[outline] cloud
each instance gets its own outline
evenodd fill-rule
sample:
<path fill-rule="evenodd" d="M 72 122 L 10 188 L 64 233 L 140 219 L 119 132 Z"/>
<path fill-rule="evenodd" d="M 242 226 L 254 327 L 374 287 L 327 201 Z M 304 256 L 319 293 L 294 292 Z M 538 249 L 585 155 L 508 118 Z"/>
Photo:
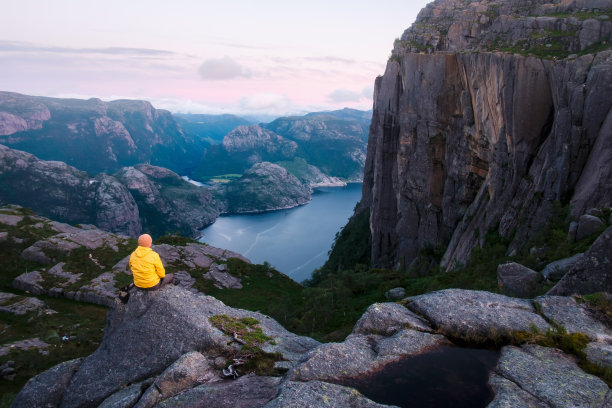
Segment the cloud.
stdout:
<path fill-rule="evenodd" d="M 346 89 L 336 89 L 328 95 L 328 99 L 333 102 L 356 102 L 360 101 L 363 97 L 363 93 L 353 91 Z"/>
<path fill-rule="evenodd" d="M 4 41 L 0 41 L 0 52 L 44 53 L 61 54 L 98 54 L 124 56 L 147 56 L 166 57 L 175 55 L 177 54 L 171 51 L 142 48 L 116 47 L 96 48 L 81 48 L 59 47 L 51 47 L 42 45 L 20 42 Z"/>
<path fill-rule="evenodd" d="M 273 113 L 284 112 L 293 106 L 293 102 L 286 96 L 272 93 L 262 93 L 243 97 L 240 101 L 240 110 L 252 112 L 254 111 L 259 112 Z"/>
<path fill-rule="evenodd" d="M 231 58 L 226 56 L 220 59 L 209 59 L 204 61 L 198 69 L 198 73 L 203 80 L 224 80 L 245 77 L 250 77 L 252 74 L 237 62 Z"/>
<path fill-rule="evenodd" d="M 372 85 L 367 85 L 362 91 L 362 96 L 368 99 L 372 99 L 373 98 L 374 90 L 374 86 Z"/>

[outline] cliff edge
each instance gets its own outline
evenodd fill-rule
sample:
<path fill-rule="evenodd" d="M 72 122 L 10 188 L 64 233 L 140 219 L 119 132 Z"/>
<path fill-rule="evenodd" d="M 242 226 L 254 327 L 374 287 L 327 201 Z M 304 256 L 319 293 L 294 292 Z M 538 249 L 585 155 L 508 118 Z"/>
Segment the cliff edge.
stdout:
<path fill-rule="evenodd" d="M 467 262 L 473 248 L 483 244 L 488 231 L 510 240 L 509 253 L 516 252 L 551 219 L 554 204 L 569 205 L 572 217 L 580 217 L 590 208 L 609 207 L 612 203 L 612 10 L 612 1 L 479 1 L 437 0 L 423 9 L 414 24 L 396 41 L 384 75 L 376 79 L 373 116 L 369 139 L 362 200 L 358 212 L 369 208 L 373 266 L 405 269 L 423 248 L 445 247 L 442 265 L 448 269 Z"/>

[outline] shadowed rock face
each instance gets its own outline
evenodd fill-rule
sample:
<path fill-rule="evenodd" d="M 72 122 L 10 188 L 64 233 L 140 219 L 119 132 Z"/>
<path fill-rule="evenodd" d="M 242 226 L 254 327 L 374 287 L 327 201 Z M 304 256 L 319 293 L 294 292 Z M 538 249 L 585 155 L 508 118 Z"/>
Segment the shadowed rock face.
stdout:
<path fill-rule="evenodd" d="M 309 187 L 303 184 L 294 176 L 281 166 L 268 162 L 261 162 L 254 165 L 246 171 L 243 177 L 224 186 L 219 187 L 220 199 L 224 201 L 226 206 L 226 213 L 241 213 L 256 212 L 290 208 L 308 203 L 311 199 L 311 191 Z"/>
<path fill-rule="evenodd" d="M 134 199 L 126 187 L 113 177 L 103 174 L 91 179 L 87 173 L 61 162 L 40 160 L 31 154 L 16 150 L 0 145 L 0 183 L 3 187 L 0 192 L 0 199 L 28 207 L 39 213 L 64 222 L 88 224 L 98 224 L 101 228 L 130 236 L 136 236 L 142 231 L 138 208 Z"/>
<path fill-rule="evenodd" d="M 193 185 L 183 180 L 175 173 L 165 168 L 149 165 L 139 165 L 122 169 L 112 177 L 103 173 L 92 178 L 86 173 L 62 162 L 41 160 L 30 154 L 0 145 L 0 183 L 3 187 L 0 191 L 0 200 L 28 207 L 39 213 L 64 222 L 96 225 L 102 229 L 130 236 L 138 236 L 143 229 L 157 236 L 178 232 L 188 236 L 198 236 L 200 230 L 214 221 L 219 213 L 218 204 L 207 189 Z"/>
<path fill-rule="evenodd" d="M 612 7 L 612 2 L 536 2 L 511 1 L 502 3 L 443 0 L 434 2 L 421 12 L 417 21 L 396 43 L 384 75 L 376 80 L 373 117 L 369 140 L 361 209 L 369 207 L 372 236 L 372 264 L 384 267 L 408 267 L 420 249 L 441 244 L 447 247 L 443 262 L 449 269 L 457 262 L 465 263 L 474 247 L 484 242 L 485 232 L 497 229 L 501 236 L 515 235 L 509 251 L 516 249 L 549 219 L 553 200 L 571 201 L 573 215 L 581 216 L 588 208 L 610 206 L 612 198 L 612 138 L 612 50 L 589 53 L 592 46 L 608 39 L 612 30 L 612 21 L 597 18 L 581 20 L 571 14 L 584 7 L 597 17 L 597 10 Z M 599 28 L 584 44 L 578 40 L 590 32 L 590 23 Z M 524 46 L 507 53 L 496 50 L 506 50 L 524 39 Z M 559 38 L 559 45 L 551 39 L 553 31 Z M 558 54 L 544 51 L 559 46 Z M 546 38 L 546 44 L 539 45 L 537 38 Z"/>

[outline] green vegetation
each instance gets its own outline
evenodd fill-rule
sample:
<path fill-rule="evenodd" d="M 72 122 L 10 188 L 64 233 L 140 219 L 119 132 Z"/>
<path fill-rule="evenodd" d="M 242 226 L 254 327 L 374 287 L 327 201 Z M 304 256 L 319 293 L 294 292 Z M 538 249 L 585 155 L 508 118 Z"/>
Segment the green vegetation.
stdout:
<path fill-rule="evenodd" d="M 235 180 L 242 178 L 242 174 L 234 173 L 230 173 L 228 174 L 218 175 L 205 178 L 207 182 L 208 181 L 216 183 L 228 183 Z"/>
<path fill-rule="evenodd" d="M 371 242 L 371 238 L 369 226 L 369 210 L 367 209 L 352 217 L 341 231 L 336 234 L 328 259 L 322 267 L 314 271 L 310 280 L 303 283 L 307 286 L 315 286 L 321 282 L 326 276 L 337 271 L 353 267 L 353 265 L 361 264 L 370 265 Z"/>
<path fill-rule="evenodd" d="M 595 18 L 606 15 L 612 16 L 612 9 L 589 10 L 583 9 L 573 11 L 572 13 L 561 13 L 559 12 L 548 14 L 546 16 L 562 18 L 568 18 L 573 17 L 583 21 L 588 19 Z"/>
<path fill-rule="evenodd" d="M 308 180 L 311 173 L 309 169 L 309 165 L 307 161 L 300 157 L 296 157 L 291 161 L 280 161 L 275 163 L 284 168 L 290 173 L 300 180 Z"/>
<path fill-rule="evenodd" d="M 554 326 L 545 332 L 540 331 L 536 327 L 532 327 L 531 331 L 522 331 L 513 333 L 513 343 L 518 344 L 537 344 L 544 347 L 561 349 L 564 353 L 576 356 L 578 361 L 578 365 L 586 372 L 599 377 L 606 382 L 609 387 L 612 387 L 612 368 L 605 368 L 587 361 L 586 355 L 584 350 L 590 341 L 588 337 L 582 333 L 568 333 L 564 327 L 560 326 Z"/>
<path fill-rule="evenodd" d="M 16 394 L 29 378 L 61 362 L 89 355 L 97 348 L 102 338 L 107 309 L 101 306 L 81 303 L 61 298 L 55 298 L 44 296 L 38 296 L 48 307 L 57 312 L 56 314 L 38 316 L 33 312 L 23 315 L 15 315 L 7 313 L 0 313 L 0 345 L 7 345 L 21 340 L 37 338 L 49 344 L 48 348 L 40 350 L 33 349 L 25 350 L 14 348 L 7 354 L 0 356 L 0 365 L 10 361 L 14 361 L 17 375 L 13 381 L 9 381 L 0 379 L 0 394 L 4 395 L 0 403 L 0 407 L 8 406 Z M 66 341 L 60 340 L 64 336 L 73 339 Z"/>
<path fill-rule="evenodd" d="M 302 286 L 274 269 L 269 264 L 253 265 L 236 258 L 230 258 L 227 262 L 229 272 L 234 276 L 242 279 L 243 289 L 219 289 L 215 287 L 212 281 L 202 278 L 202 271 L 193 272 L 192 276 L 196 278 L 195 287 L 207 294 L 215 297 L 230 306 L 261 312 L 274 318 L 290 330 L 296 326 L 294 319 L 296 311 L 300 310 L 302 306 Z"/>
<path fill-rule="evenodd" d="M 240 351 L 228 356 L 228 364 L 232 364 L 234 359 L 238 359 L 244 361 L 244 365 L 240 366 L 241 371 L 248 372 L 253 372 L 259 375 L 265 376 L 282 374 L 282 371 L 274 368 L 274 363 L 283 359 L 282 354 L 278 353 L 268 353 L 262 350 L 261 346 L 267 342 L 271 342 L 273 339 L 265 335 L 259 325 L 259 321 L 253 318 L 248 317 L 242 318 L 230 317 L 226 315 L 216 315 L 209 318 L 211 323 L 226 334 L 231 336 L 234 340 L 242 345 Z"/>
<path fill-rule="evenodd" d="M 206 245 L 206 244 L 201 243 L 194 239 L 189 238 L 178 235 L 164 235 L 164 236 L 157 238 L 154 243 L 157 245 L 164 244 L 175 246 L 185 246 L 192 243 Z"/>

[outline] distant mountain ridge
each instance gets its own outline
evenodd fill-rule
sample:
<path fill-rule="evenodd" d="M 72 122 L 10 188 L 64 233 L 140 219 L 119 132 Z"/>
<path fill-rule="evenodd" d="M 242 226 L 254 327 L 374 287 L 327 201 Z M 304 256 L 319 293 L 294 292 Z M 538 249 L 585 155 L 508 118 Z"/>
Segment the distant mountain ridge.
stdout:
<path fill-rule="evenodd" d="M 173 117 L 181 126 L 186 131 L 210 143 L 220 143 L 223 139 L 223 137 L 234 129 L 239 126 L 248 126 L 254 124 L 253 121 L 240 116 L 229 114 L 214 115 L 208 114 L 192 114 L 174 113 Z"/>
<path fill-rule="evenodd" d="M 54 98 L 30 96 L 9 92 L 0 92 L 0 143 L 16 149 L 27 151 L 45 160 L 59 160 L 93 174 L 115 171 L 122 167 L 142 163 L 149 163 L 167 168 L 183 174 L 196 165 L 208 143 L 183 131 L 168 111 L 155 109 L 148 101 L 128 100 L 105 102 L 95 98 L 87 100 Z"/>
<path fill-rule="evenodd" d="M 309 113 L 303 116 L 280 117 L 269 123 L 255 124 L 253 120 L 235 115 L 175 114 L 153 107 L 150 102 L 139 100 L 120 100 L 105 102 L 95 98 L 87 100 L 31 96 L 10 92 L 0 92 L 0 143 L 12 148 L 29 152 L 44 160 L 58 160 L 94 175 L 104 172 L 111 173 L 123 167 L 146 163 L 167 168 L 179 174 L 202 180 L 218 175 L 230 173 L 242 174 L 256 163 L 267 161 L 273 162 L 303 159 L 326 175 L 352 181 L 361 180 L 365 161 L 367 138 L 372 111 L 360 111 L 348 108 L 334 111 Z"/>
<path fill-rule="evenodd" d="M 263 124 L 237 127 L 227 134 L 220 145 L 209 146 L 200 165 L 194 172 L 194 177 L 204 179 L 220 174 L 243 173 L 254 164 L 263 161 L 275 162 L 302 159 L 328 176 L 337 177 L 350 181 L 361 181 L 365 161 L 367 140 L 371 113 L 349 109 L 337 110 L 339 111 L 315 112 L 302 116 L 281 117 L 267 124 Z"/>

